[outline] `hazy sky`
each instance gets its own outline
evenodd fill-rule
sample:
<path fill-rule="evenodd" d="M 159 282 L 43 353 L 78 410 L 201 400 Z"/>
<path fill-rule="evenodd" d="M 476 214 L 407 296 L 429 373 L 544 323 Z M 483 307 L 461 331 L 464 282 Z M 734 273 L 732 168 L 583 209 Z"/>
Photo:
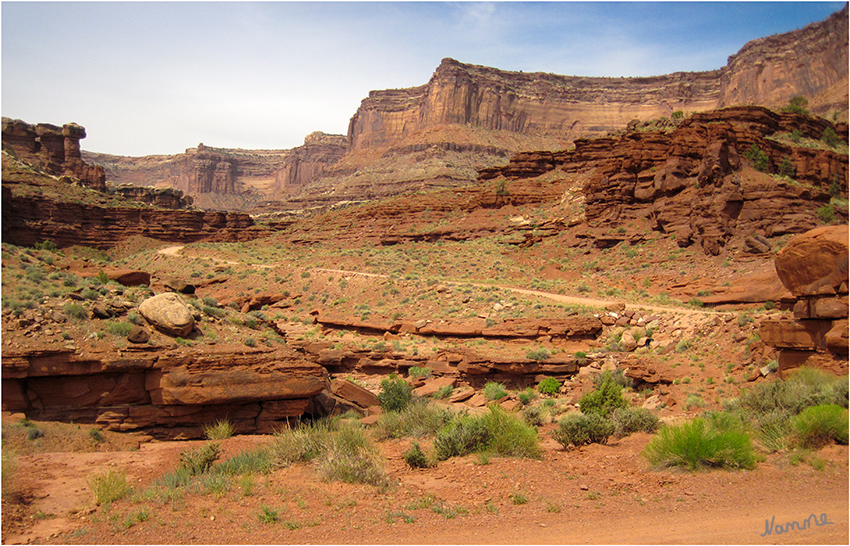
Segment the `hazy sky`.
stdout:
<path fill-rule="evenodd" d="M 34 123 L 45 122 L 59 125 L 73 121 L 87 127 L 86 150 L 126 155 L 173 154 L 201 143 L 215 147 L 288 148 L 300 145 L 311 131 L 346 134 L 349 120 L 370 90 L 409 87 L 427 83 L 443 57 L 509 70 L 588 76 L 639 76 L 718 69 L 749 40 L 802 27 L 840 10 L 844 2 L 664 3 L 386 2 L 231 2 L 125 2 L 2 2 L 2 115 Z"/>

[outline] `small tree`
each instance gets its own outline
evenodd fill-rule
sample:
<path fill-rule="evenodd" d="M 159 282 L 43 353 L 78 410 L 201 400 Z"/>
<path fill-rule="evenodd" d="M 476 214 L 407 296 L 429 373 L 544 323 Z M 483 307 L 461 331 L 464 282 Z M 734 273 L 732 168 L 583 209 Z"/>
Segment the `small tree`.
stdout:
<path fill-rule="evenodd" d="M 790 98 L 788 106 L 784 107 L 782 111 L 806 115 L 810 112 L 805 108 L 808 106 L 808 100 L 804 97 L 800 95 L 797 95 Z"/>
<path fill-rule="evenodd" d="M 835 148 L 839 142 L 839 138 L 835 130 L 831 127 L 827 127 L 824 131 L 821 139 L 825 144 L 831 148 Z"/>
<path fill-rule="evenodd" d="M 744 157 L 750 161 L 755 169 L 762 172 L 767 172 L 770 164 L 770 157 L 763 151 L 760 148 L 756 143 L 752 143 L 751 148 L 744 153 Z"/>

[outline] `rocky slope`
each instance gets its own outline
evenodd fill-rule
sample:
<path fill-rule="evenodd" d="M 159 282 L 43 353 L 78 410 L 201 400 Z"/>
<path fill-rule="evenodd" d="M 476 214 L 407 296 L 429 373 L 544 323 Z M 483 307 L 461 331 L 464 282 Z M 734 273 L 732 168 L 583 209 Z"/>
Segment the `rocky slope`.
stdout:
<path fill-rule="evenodd" d="M 719 70 L 635 78 L 606 78 L 511 72 L 444 59 L 428 83 L 413 88 L 371 91 L 351 119 L 347 136 L 314 134 L 307 137 L 304 146 L 288 150 L 225 150 L 200 146 L 181 155 L 138 158 L 85 154 L 86 159 L 105 167 L 110 181 L 174 186 L 195 197 L 196 205 L 209 208 L 246 208 L 274 199 L 273 209 L 301 208 L 343 201 L 369 199 L 430 187 L 455 186 L 474 181 L 477 170 L 503 164 L 506 158 L 522 150 L 564 150 L 576 139 L 595 137 L 626 129 L 630 122 L 669 117 L 674 112 L 700 112 L 728 106 L 754 104 L 775 108 L 785 105 L 794 94 L 807 97 L 814 112 L 835 119 L 847 119 L 848 20 L 846 7 L 827 19 L 795 31 L 749 42 Z"/>

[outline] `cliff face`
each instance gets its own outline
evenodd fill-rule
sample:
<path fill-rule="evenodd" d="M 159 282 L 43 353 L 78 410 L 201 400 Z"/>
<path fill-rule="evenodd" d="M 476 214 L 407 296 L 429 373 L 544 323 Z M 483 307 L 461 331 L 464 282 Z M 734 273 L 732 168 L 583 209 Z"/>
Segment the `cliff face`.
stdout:
<path fill-rule="evenodd" d="M 347 147 L 345 136 L 315 132 L 305 138 L 305 145 L 288 150 L 253 150 L 214 148 L 200 144 L 195 148 L 188 148 L 184 154 L 129 157 L 83 152 L 87 160 L 104 167 L 108 180 L 115 183 L 178 189 L 193 197 L 195 205 L 204 208 L 222 208 L 217 205 L 223 203 L 225 208 L 241 208 L 255 204 L 259 199 L 290 194 L 302 187 L 342 157 Z"/>
<path fill-rule="evenodd" d="M 351 120 L 348 133 L 350 148 L 354 153 L 365 148 L 393 143 L 426 127 L 441 124 L 466 124 L 494 131 L 507 131 L 557 137 L 570 140 L 583 136 L 599 136 L 611 130 L 625 128 L 630 119 L 668 116 L 675 110 L 701 111 L 718 107 L 720 94 L 720 71 L 697 73 L 680 73 L 648 78 L 599 78 L 564 76 L 541 73 L 509 72 L 487 67 L 464 64 L 452 59 L 444 59 L 427 85 L 404 90 L 371 91 Z"/>
<path fill-rule="evenodd" d="M 846 117 L 848 98 L 848 6 L 824 20 L 788 33 L 770 36 L 749 42 L 736 54 L 729 57 L 727 65 L 722 72 L 720 106 L 753 104 L 772 107 L 784 106 L 792 96 L 801 95 L 807 98 L 813 111 L 823 115 L 831 111 L 843 111 Z"/>

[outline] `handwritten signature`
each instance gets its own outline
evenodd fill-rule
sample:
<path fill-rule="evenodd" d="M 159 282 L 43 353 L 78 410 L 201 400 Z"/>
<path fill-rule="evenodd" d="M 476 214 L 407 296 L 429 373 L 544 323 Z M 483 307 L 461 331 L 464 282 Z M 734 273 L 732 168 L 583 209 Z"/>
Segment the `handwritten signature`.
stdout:
<path fill-rule="evenodd" d="M 774 533 L 778 535 L 789 532 L 793 530 L 804 530 L 814 525 L 819 526 L 833 524 L 836 522 L 830 522 L 826 513 L 820 513 L 820 520 L 814 513 L 801 522 L 793 521 L 782 524 L 775 525 L 775 515 L 769 520 L 765 519 L 765 532 L 759 536 L 765 537 Z"/>

